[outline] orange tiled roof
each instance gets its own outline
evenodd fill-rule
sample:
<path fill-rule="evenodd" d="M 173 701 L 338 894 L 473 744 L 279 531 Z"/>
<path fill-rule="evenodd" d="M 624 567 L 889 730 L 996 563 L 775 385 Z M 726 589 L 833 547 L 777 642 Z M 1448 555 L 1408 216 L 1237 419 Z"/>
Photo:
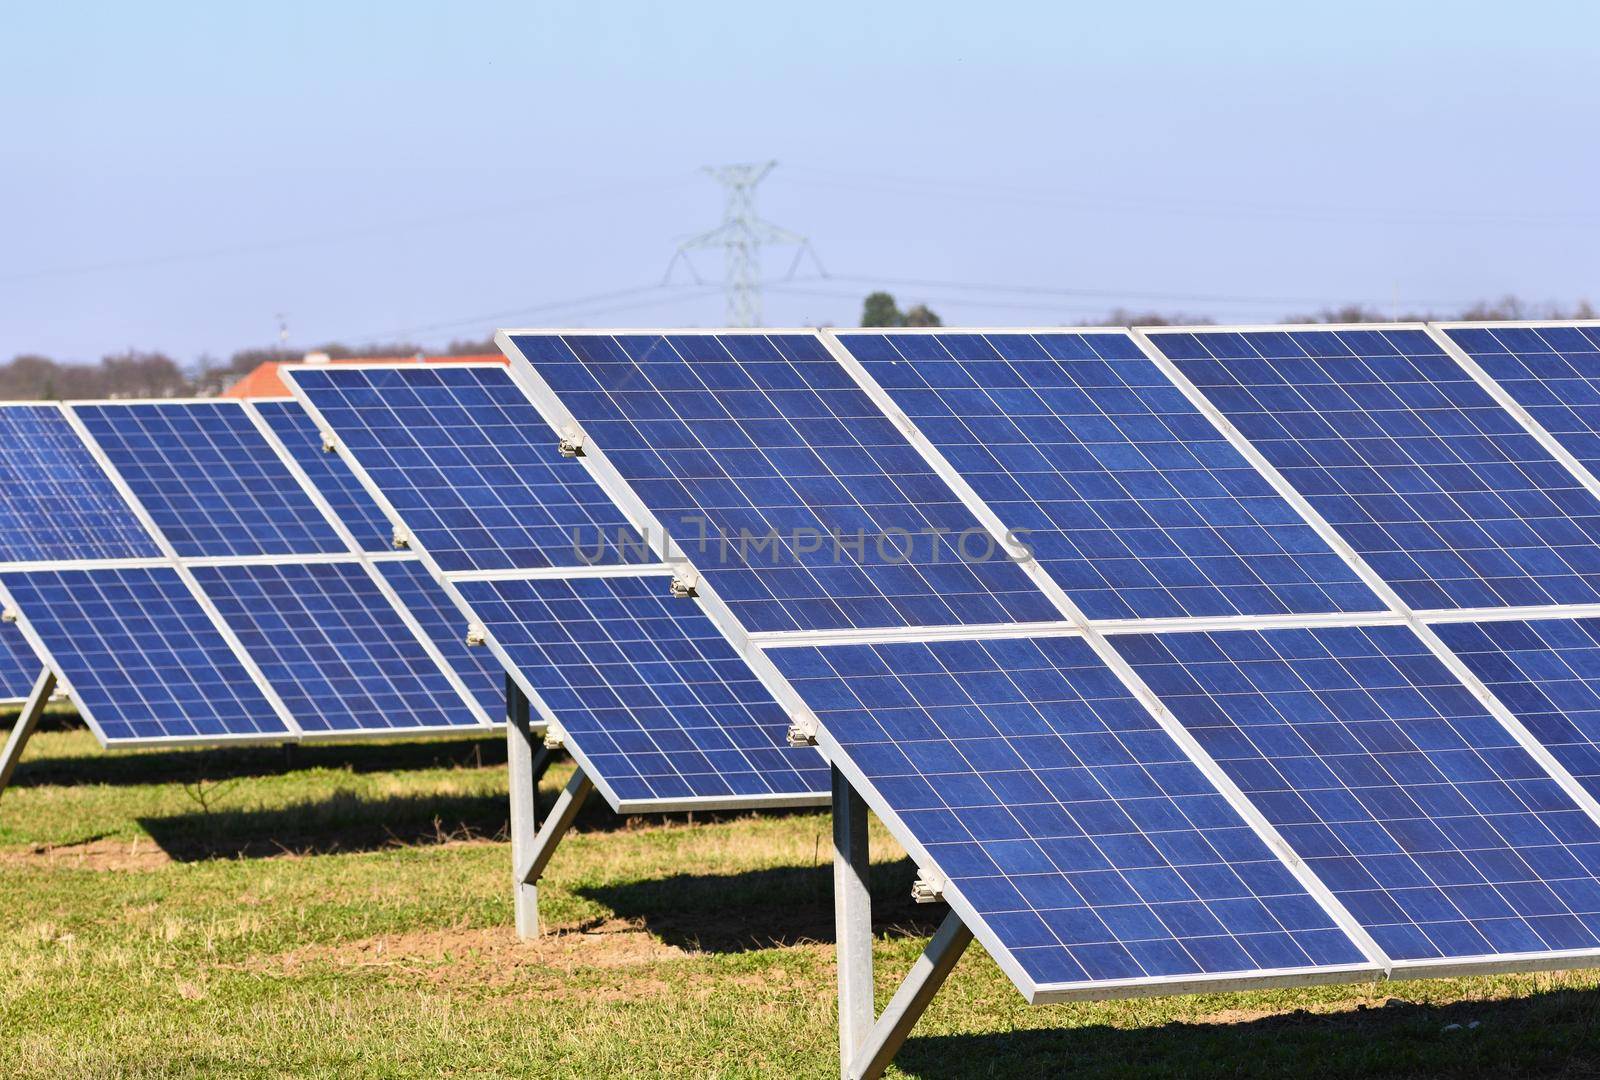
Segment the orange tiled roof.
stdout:
<path fill-rule="evenodd" d="M 278 374 L 279 362 L 264 362 L 223 392 L 223 396 L 238 397 L 288 397 L 291 393 Z M 411 356 L 374 358 L 370 357 L 328 360 L 328 364 L 353 363 L 461 363 L 506 362 L 505 357 L 497 353 L 482 355 L 447 356 Z"/>

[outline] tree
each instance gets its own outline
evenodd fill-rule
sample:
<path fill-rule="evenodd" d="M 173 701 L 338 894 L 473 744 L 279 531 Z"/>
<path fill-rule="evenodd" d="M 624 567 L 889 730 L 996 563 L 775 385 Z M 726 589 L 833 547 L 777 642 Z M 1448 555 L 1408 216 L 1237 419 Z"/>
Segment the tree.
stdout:
<path fill-rule="evenodd" d="M 886 292 L 878 291 L 870 294 L 865 298 L 860 326 L 866 327 L 893 327 L 903 325 L 903 318 L 892 295 Z"/>
<path fill-rule="evenodd" d="M 880 291 L 869 294 L 865 299 L 860 326 L 866 327 L 930 327 L 943 325 L 941 318 L 924 304 L 913 305 L 909 310 L 902 312 L 891 293 Z"/>

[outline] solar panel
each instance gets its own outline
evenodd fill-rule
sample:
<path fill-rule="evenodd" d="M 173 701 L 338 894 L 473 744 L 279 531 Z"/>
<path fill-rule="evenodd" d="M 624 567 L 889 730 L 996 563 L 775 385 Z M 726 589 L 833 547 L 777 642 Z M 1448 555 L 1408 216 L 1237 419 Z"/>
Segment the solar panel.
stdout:
<path fill-rule="evenodd" d="M 0 515 L 7 524 L 0 532 L 0 562 L 40 561 L 79 558 L 122 558 L 159 556 L 159 549 L 58 407 L 53 405 L 8 405 L 0 408 Z"/>
<path fill-rule="evenodd" d="M 448 730 L 477 727 L 478 720 L 360 562 L 324 562 L 295 564 L 198 565 L 192 569 L 198 581 L 302 728 L 309 733 Z"/>
<path fill-rule="evenodd" d="M 1540 743 L 1593 794 L 1600 798 L 1600 619 L 1551 619 L 1532 621 L 1504 621 L 1435 625 L 1433 631 L 1525 726 Z"/>
<path fill-rule="evenodd" d="M 344 552 L 345 545 L 237 402 L 193 402 L 185 403 L 88 405 L 73 409 L 180 556 L 239 556 Z"/>
<path fill-rule="evenodd" d="M 290 400 L 259 400 L 251 403 L 334 510 L 336 516 L 352 533 L 363 550 L 376 552 L 391 549 L 393 530 L 388 519 L 344 461 L 337 454 L 324 452 L 321 433 L 316 424 L 297 402 Z"/>
<path fill-rule="evenodd" d="M 1125 331 L 1098 333 L 914 333 L 869 331 L 834 335 L 1009 528 L 1023 529 L 1041 564 L 1091 619 L 1251 615 L 1380 610 L 1383 606 L 1350 568 L 1146 356 Z"/>
<path fill-rule="evenodd" d="M 672 598 L 667 577 L 660 576 L 519 580 L 461 581 L 457 587 L 511 666 L 559 721 L 571 750 L 613 806 L 629 812 L 711 804 L 770 805 L 811 804 L 829 789 L 829 767 L 813 748 L 787 746 L 788 715 L 693 600 Z"/>
<path fill-rule="evenodd" d="M 1428 962 L 1600 949 L 1600 829 L 1408 627 L 1401 626 L 1116 636 L 1114 646 L 1388 954 L 1397 961 Z"/>
<path fill-rule="evenodd" d="M 1565 325 L 1469 327 L 1445 326 L 1443 332 L 1590 471 L 1600 469 L 1600 325 Z"/>
<path fill-rule="evenodd" d="M 0 574 L 0 583 L 49 662 L 63 680 L 80 714 L 105 745 L 163 741 L 290 737 L 294 735 L 173 567 L 123 567 L 119 568 L 18 571 Z"/>
<path fill-rule="evenodd" d="M 503 716 L 505 707 L 505 674 L 498 660 L 485 648 L 468 646 L 466 642 L 467 618 L 418 559 L 377 561 L 373 564 L 394 590 L 407 610 L 411 613 L 487 715 L 493 717 Z"/>
<path fill-rule="evenodd" d="M 1087 984 L 1173 981 L 1204 977 L 1348 971 L 1366 966 L 1366 957 L 1086 643 L 1069 636 L 1024 639 L 776 648 L 767 654 L 817 716 L 850 763 L 862 773 L 880 814 L 947 879 L 946 889 L 975 916 L 966 920 L 998 959 L 1014 958 L 1025 993 L 1058 992 Z"/>
<path fill-rule="evenodd" d="M 508 340 L 665 528 L 672 532 L 707 581 L 751 632 L 1057 620 L 1060 614 L 812 333 L 767 334 L 583 335 L 513 334 Z"/>
<path fill-rule="evenodd" d="M 652 561 L 623 517 L 579 463 L 559 455 L 557 438 L 502 365 L 293 368 L 284 374 L 321 423 L 333 431 L 367 477 L 405 523 L 414 543 L 445 572 Z"/>
<path fill-rule="evenodd" d="M 11 701 L 22 701 L 28 697 L 43 665 L 19 628 L 12 622 L 0 622 L 0 700 Z"/>
<path fill-rule="evenodd" d="M 1334 331 L 1149 333 L 1149 337 L 1414 609 L 1461 608 L 1600 602 L 1600 503 L 1421 329 L 1349 330 Z"/>

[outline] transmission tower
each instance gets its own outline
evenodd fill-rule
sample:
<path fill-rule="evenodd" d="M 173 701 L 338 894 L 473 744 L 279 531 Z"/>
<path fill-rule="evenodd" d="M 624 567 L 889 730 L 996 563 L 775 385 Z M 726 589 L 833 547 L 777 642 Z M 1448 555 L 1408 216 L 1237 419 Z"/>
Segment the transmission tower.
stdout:
<path fill-rule="evenodd" d="M 664 280 L 669 280 L 680 258 L 688 266 L 696 283 L 703 283 L 688 254 L 695 249 L 723 248 L 725 260 L 726 324 L 736 327 L 760 326 L 762 318 L 761 291 L 761 250 L 764 245 L 790 245 L 797 249 L 787 275 L 791 279 L 807 254 L 825 277 L 825 272 L 807 238 L 759 218 L 755 208 L 755 187 L 776 167 L 776 160 L 757 164 L 737 164 L 703 169 L 725 188 L 725 205 L 722 225 L 683 241 L 670 261 Z"/>

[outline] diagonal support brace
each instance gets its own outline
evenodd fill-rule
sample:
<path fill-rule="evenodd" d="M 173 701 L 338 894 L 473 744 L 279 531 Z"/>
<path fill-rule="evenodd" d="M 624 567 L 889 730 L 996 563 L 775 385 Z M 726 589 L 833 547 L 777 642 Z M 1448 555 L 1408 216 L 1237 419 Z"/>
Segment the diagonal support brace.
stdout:
<path fill-rule="evenodd" d="M 526 863 L 519 865 L 516 876 L 518 885 L 533 886 L 542 875 L 560 840 L 569 829 L 587 798 L 594 789 L 594 783 L 581 768 L 576 771 L 547 815 L 533 840 Z"/>
<path fill-rule="evenodd" d="M 23 750 L 37 726 L 46 705 L 56 686 L 57 680 L 54 672 L 46 666 L 40 673 L 16 720 L 3 749 L 0 753 L 0 794 L 8 786 L 17 766 Z"/>
<path fill-rule="evenodd" d="M 972 940 L 973 934 L 953 910 L 948 913 L 938 929 L 845 1068 L 843 1074 L 846 1080 L 874 1080 L 882 1074 Z"/>

